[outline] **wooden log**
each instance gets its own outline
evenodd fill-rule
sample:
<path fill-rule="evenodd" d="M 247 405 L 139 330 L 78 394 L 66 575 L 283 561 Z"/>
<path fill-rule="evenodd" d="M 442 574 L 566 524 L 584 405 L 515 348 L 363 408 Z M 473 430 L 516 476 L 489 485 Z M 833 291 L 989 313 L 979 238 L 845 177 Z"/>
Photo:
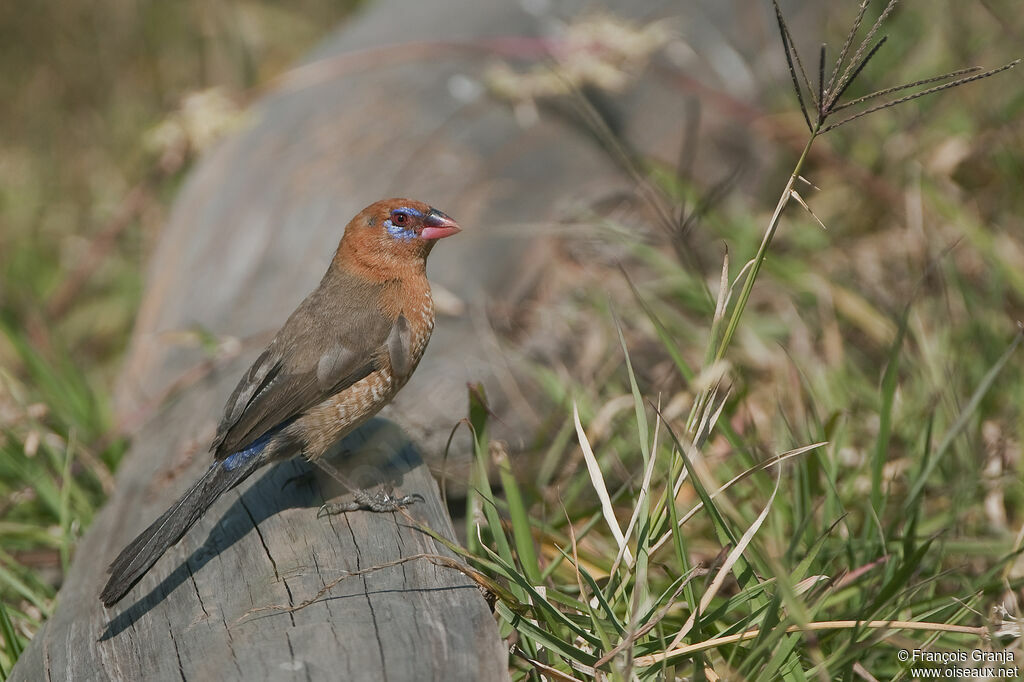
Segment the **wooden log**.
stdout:
<path fill-rule="evenodd" d="M 399 514 L 354 513 L 318 520 L 317 507 L 339 496 L 331 481 L 299 461 L 278 464 L 222 498 L 117 607 L 105 611 L 98 599 L 105 568 L 120 548 L 170 503 L 208 464 L 207 444 L 233 384 L 272 332 L 322 275 L 347 219 L 372 200 L 393 195 L 419 197 L 455 216 L 466 230 L 434 253 L 427 273 L 458 305 L 444 305 L 426 357 L 391 409 L 344 443 L 349 474 L 366 481 L 387 481 L 403 494 L 418 493 L 426 500 L 408 509 L 410 517 L 453 539 L 454 533 L 425 460 L 440 462 L 452 427 L 467 413 L 466 383 L 483 381 L 499 417 L 494 430 L 515 448 L 530 439 L 537 422 L 521 386 L 514 359 L 498 356 L 480 320 L 522 294 L 546 258 L 543 229 L 563 207 L 631 189 L 631 182 L 588 133 L 562 120 L 548 118 L 524 128 L 504 103 L 466 93 L 465 83 L 479 83 L 486 59 L 473 49 L 432 49 L 414 41 L 475 40 L 487 35 L 530 35 L 537 23 L 516 4 L 496 0 L 450 0 L 434 3 L 382 0 L 343 29 L 253 109 L 245 129 L 226 140 L 192 172 L 153 256 L 147 288 L 119 386 L 119 416 L 128 422 L 147 414 L 118 476 L 118 488 L 79 546 L 54 613 L 13 670 L 13 680 L 145 679 L 506 680 L 507 654 L 483 595 L 465 575 L 415 555 L 448 553 Z M 640 117 L 637 129 L 668 149 L 678 147 L 677 103 L 661 117 Z M 233 356 L 213 360 L 183 332 L 198 328 L 211 335 L 244 339 Z M 468 439 L 456 438 L 452 458 L 466 462 Z M 647 114 L 654 96 L 648 91 L 639 112 Z"/>

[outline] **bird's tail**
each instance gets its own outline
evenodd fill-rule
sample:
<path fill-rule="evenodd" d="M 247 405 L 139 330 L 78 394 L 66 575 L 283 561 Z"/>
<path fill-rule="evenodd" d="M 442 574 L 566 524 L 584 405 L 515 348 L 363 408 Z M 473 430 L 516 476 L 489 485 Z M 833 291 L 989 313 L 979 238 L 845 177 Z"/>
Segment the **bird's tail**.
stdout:
<path fill-rule="evenodd" d="M 220 495 L 239 484 L 263 463 L 259 456 L 252 456 L 242 459 L 218 461 L 180 498 L 152 524 L 129 544 L 109 567 L 110 578 L 99 597 L 107 608 L 116 603 L 144 576 L 157 560 L 191 528 Z"/>

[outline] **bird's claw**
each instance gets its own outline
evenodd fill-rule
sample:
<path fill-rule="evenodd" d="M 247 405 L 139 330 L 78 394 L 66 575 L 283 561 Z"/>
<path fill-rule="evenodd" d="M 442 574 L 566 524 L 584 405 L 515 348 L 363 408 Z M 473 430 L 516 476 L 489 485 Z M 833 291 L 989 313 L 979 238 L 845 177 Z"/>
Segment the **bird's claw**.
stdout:
<path fill-rule="evenodd" d="M 342 503 L 326 503 L 319 508 L 316 518 L 360 510 L 366 510 L 379 513 L 394 512 L 402 509 L 416 502 L 424 502 L 425 498 L 417 493 L 397 497 L 388 492 L 381 490 L 372 494 L 365 490 L 355 490 L 352 502 Z"/>

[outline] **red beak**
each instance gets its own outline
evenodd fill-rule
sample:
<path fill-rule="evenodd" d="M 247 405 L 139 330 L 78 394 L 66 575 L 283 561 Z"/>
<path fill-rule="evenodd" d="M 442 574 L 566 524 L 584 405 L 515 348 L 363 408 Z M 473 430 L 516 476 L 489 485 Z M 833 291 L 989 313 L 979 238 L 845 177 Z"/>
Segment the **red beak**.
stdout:
<path fill-rule="evenodd" d="M 421 239 L 434 240 L 444 238 L 455 234 L 461 231 L 460 226 L 451 218 L 445 214 L 432 208 L 423 221 L 424 226 L 420 233 Z"/>

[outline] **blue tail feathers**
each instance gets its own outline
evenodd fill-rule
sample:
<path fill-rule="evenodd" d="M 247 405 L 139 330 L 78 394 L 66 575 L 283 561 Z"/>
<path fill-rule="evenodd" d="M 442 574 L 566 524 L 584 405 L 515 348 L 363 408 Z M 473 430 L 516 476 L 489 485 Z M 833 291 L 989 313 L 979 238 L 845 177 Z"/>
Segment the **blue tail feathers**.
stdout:
<path fill-rule="evenodd" d="M 272 436 L 276 433 L 278 428 L 265 434 L 255 441 L 249 447 L 229 455 L 220 462 L 220 466 L 228 471 L 232 471 L 241 466 L 248 464 L 254 459 L 261 455 Z"/>

